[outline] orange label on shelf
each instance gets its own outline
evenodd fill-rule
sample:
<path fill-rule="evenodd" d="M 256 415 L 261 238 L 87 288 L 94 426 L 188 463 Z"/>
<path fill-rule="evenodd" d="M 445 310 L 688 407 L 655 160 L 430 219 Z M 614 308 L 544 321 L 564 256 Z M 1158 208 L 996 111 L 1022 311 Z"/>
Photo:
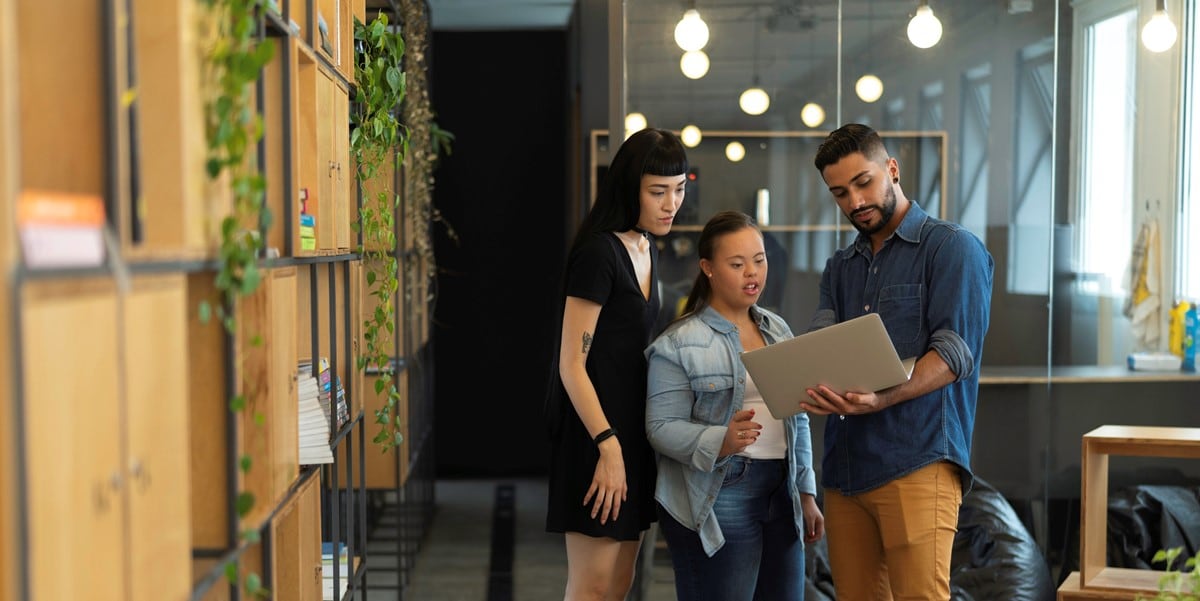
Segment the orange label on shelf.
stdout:
<path fill-rule="evenodd" d="M 76 194 L 57 191 L 35 190 L 25 190 L 20 195 L 17 208 L 17 222 L 19 226 L 38 224 L 89 225 L 102 226 L 106 217 L 102 200 L 98 195 Z"/>

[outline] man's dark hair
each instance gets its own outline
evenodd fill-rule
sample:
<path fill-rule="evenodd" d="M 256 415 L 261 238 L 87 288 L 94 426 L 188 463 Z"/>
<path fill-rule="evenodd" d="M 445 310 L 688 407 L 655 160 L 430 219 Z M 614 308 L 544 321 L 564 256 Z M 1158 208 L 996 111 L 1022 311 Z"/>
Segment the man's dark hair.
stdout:
<path fill-rule="evenodd" d="M 837 162 L 848 155 L 858 152 L 863 154 L 867 159 L 885 164 L 889 156 L 878 133 L 869 126 L 856 123 L 849 123 L 830 133 L 818 148 L 814 161 L 816 167 L 819 172 L 823 173 L 824 168 Z"/>

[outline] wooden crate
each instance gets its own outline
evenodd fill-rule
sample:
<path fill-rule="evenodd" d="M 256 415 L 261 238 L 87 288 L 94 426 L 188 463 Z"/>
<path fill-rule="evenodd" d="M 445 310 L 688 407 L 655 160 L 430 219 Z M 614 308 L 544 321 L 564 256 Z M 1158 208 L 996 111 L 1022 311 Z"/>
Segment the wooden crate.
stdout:
<path fill-rule="evenodd" d="M 207 150 L 204 128 L 204 108 L 206 93 L 200 86 L 203 57 L 198 22 L 209 18 L 201 4 L 187 0 L 134 0 L 132 7 L 135 71 L 130 74 L 135 92 L 132 101 L 137 136 L 136 197 L 122 203 L 120 214 L 121 236 L 125 252 L 135 257 L 199 257 L 213 254 L 219 242 L 219 222 L 230 210 L 226 194 L 214 212 L 206 168 Z"/>
<path fill-rule="evenodd" d="M 20 182 L 23 189 L 41 189 L 106 196 L 105 166 L 109 155 L 106 138 L 104 41 L 100 24 L 104 23 L 101 4 L 86 0 L 64 0 L 49 10 L 40 0 L 19 0 L 16 4 L 16 21 L 20 26 L 17 31 L 18 78 L 20 137 Z"/>
<path fill-rule="evenodd" d="M 317 227 L 332 218 L 331 212 L 321 213 L 319 199 L 321 186 L 325 179 L 326 170 L 320 168 L 319 131 L 325 129 L 318 113 L 318 85 L 321 78 L 316 60 L 309 49 L 303 45 L 296 44 L 296 72 L 295 83 L 297 126 L 293 149 L 296 163 L 293 186 L 296 216 L 304 205 L 308 213 L 315 216 Z M 309 256 L 318 254 L 318 249 L 302 250 L 298 234 L 295 239 L 294 254 L 298 256 Z M 303 196 L 308 197 L 301 205 Z"/>
<path fill-rule="evenodd" d="M 1111 567 L 1107 566 L 1108 468 L 1109 455 L 1200 459 L 1200 428 L 1189 428 L 1107 425 L 1096 429 L 1083 436 L 1080 560 L 1080 588 L 1085 591 L 1102 590 L 1122 592 L 1155 592 L 1161 572 Z"/>
<path fill-rule="evenodd" d="M 273 494 L 276 499 L 281 498 L 292 485 L 299 473 L 298 456 L 298 405 L 296 380 L 298 369 L 296 328 L 297 302 L 297 269 L 293 267 L 271 269 L 270 283 L 273 309 L 271 316 L 269 352 L 271 358 L 272 404 L 268 427 L 271 431 L 272 455 L 270 470 L 273 477 Z"/>

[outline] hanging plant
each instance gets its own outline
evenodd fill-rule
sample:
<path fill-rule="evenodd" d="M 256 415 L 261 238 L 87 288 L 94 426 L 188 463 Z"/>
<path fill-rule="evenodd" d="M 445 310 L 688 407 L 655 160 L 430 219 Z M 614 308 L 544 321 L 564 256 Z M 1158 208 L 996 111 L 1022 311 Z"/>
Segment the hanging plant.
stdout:
<path fill-rule="evenodd" d="M 205 72 L 205 85 L 214 89 L 214 96 L 205 105 L 205 126 L 207 145 L 207 174 L 211 179 L 229 183 L 232 196 L 231 212 L 221 220 L 216 287 L 220 296 L 214 306 L 205 301 L 199 308 L 201 320 L 207 321 L 215 314 L 230 337 L 237 334 L 235 308 L 240 300 L 254 293 L 262 280 L 258 264 L 265 243 L 259 231 L 270 226 L 271 216 L 264 203 L 265 181 L 257 169 L 254 151 L 263 131 L 262 120 L 252 101 L 253 85 L 273 55 L 273 45 L 259 43 L 257 36 L 259 12 L 264 0 L 203 0 L 210 11 L 214 31 Z M 235 509 L 240 520 L 254 507 L 255 499 L 250 491 L 239 490 L 235 500 Z M 269 596 L 258 574 L 251 573 L 246 576 L 245 589 L 249 595 Z M 229 410 L 239 414 L 246 409 L 247 399 L 239 393 L 229 400 Z M 242 542 L 255 543 L 259 537 L 258 529 L 249 528 L 241 533 Z M 252 469 L 251 457 L 244 453 L 238 460 L 239 469 L 244 475 Z M 227 578 L 235 584 L 238 579 L 237 565 L 231 562 L 225 566 Z M 261 336 L 252 335 L 247 342 L 253 346 L 262 346 Z M 256 413 L 253 420 L 261 428 L 265 416 Z"/>
<path fill-rule="evenodd" d="M 408 150 L 408 132 L 393 113 L 405 97 L 407 81 L 403 66 L 405 43 L 400 33 L 390 26 L 386 15 L 380 14 L 367 25 L 355 19 L 355 40 L 358 51 L 355 61 L 356 93 L 352 122 L 351 145 L 357 167 L 356 176 L 362 189 L 374 177 L 385 160 L 393 156 L 393 167 L 398 167 Z M 365 318 L 363 335 L 365 350 L 358 358 L 359 370 L 371 369 L 379 374 L 374 384 L 376 394 L 387 394 L 383 406 L 375 411 L 375 423 L 381 427 L 373 439 L 385 452 L 402 442 L 401 417 L 397 412 L 400 396 L 395 384 L 391 350 L 395 327 L 392 301 L 399 287 L 394 217 L 399 197 L 386 183 L 376 194 L 363 200 L 359 224 L 363 240 L 362 256 L 368 293 L 376 299 L 376 310 Z"/>

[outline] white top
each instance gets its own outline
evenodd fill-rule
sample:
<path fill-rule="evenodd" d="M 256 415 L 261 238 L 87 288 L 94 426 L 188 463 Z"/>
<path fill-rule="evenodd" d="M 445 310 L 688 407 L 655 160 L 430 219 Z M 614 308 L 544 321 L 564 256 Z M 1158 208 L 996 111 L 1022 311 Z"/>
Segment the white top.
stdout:
<path fill-rule="evenodd" d="M 747 371 L 745 391 L 742 410 L 755 410 L 753 421 L 763 426 L 758 439 L 743 450 L 739 455 L 755 459 L 783 459 L 787 457 L 787 449 L 785 431 L 783 422 L 772 416 L 750 374 Z"/>
<path fill-rule="evenodd" d="M 616 232 L 617 236 L 622 242 L 630 256 L 643 296 L 648 299 L 650 295 L 651 273 L 651 261 L 649 249 L 649 242 L 646 236 L 636 231 Z"/>

